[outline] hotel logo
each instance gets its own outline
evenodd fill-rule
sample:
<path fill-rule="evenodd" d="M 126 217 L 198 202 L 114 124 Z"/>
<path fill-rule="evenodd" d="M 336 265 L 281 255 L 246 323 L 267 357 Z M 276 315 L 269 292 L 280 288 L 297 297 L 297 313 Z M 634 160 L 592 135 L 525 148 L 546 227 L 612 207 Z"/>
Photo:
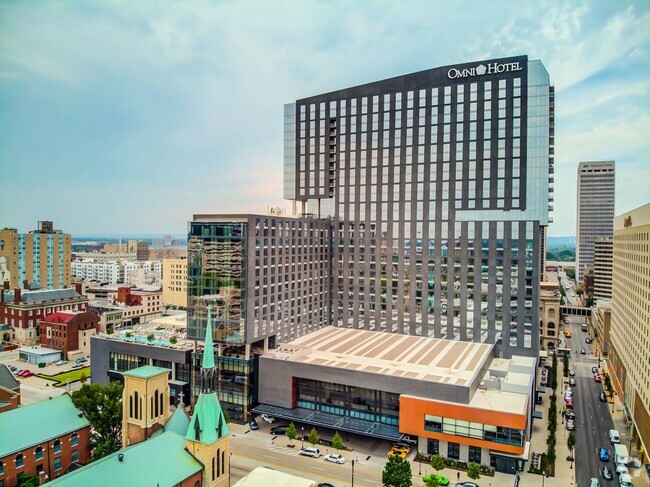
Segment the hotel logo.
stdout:
<path fill-rule="evenodd" d="M 481 64 L 477 67 L 460 69 L 454 68 L 449 69 L 448 74 L 449 79 L 463 78 L 477 76 L 482 76 L 486 74 L 496 74 L 506 72 L 511 72 L 524 70 L 520 62 L 514 62 L 512 63 L 487 63 L 487 65 Z"/>

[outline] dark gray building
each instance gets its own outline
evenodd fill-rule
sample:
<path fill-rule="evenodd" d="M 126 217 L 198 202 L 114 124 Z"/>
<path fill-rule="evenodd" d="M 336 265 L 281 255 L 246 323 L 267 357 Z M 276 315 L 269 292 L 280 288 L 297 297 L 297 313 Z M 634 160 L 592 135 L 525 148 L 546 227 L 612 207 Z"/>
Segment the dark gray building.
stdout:
<path fill-rule="evenodd" d="M 332 319 L 335 326 L 482 342 L 496 343 L 500 354 L 537 355 L 538 345 L 539 282 L 543 271 L 542 243 L 548 222 L 552 188 L 554 129 L 554 93 L 543 63 L 521 56 L 442 67 L 297 100 L 285 106 L 284 196 L 293 202 L 293 212 L 333 218 Z"/>
<path fill-rule="evenodd" d="M 112 381 L 118 380 L 123 382 L 122 372 L 146 365 L 151 365 L 170 369 L 170 398 L 176 405 L 180 398 L 180 394 L 183 393 L 183 401 L 186 405 L 190 403 L 191 383 L 191 373 L 192 347 L 162 346 L 146 342 L 140 342 L 127 339 L 121 339 L 117 336 L 109 335 L 92 335 L 91 340 L 91 382 L 105 385 Z"/>

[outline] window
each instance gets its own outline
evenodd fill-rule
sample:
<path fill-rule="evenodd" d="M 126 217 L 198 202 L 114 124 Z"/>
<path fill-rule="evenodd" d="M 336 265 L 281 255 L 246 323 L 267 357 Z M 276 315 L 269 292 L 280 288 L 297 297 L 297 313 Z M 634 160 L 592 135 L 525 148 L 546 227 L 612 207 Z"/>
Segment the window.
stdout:
<path fill-rule="evenodd" d="M 448 445 L 448 455 L 447 453 L 448 458 L 454 459 L 458 460 L 460 456 L 460 444 L 451 442 L 449 442 Z"/>
<path fill-rule="evenodd" d="M 57 453 L 61 451 L 61 442 L 58 440 L 56 440 L 53 445 L 53 449 L 54 453 Z"/>
<path fill-rule="evenodd" d="M 439 440 L 435 439 L 428 438 L 427 441 L 427 454 L 430 455 L 435 455 L 439 454 Z"/>
<path fill-rule="evenodd" d="M 4 462 L 0 461 L 0 475 L 4 474 Z"/>
<path fill-rule="evenodd" d="M 71 455 L 71 459 L 74 463 L 74 461 L 78 461 L 79 456 L 78 454 L 78 450 L 74 450 Z"/>
<path fill-rule="evenodd" d="M 55 471 L 61 469 L 61 457 L 56 457 L 54 460 L 54 467 Z"/>
<path fill-rule="evenodd" d="M 472 446 L 469 446 L 469 462 L 473 462 L 479 464 L 480 466 L 481 462 L 481 448 Z"/>
<path fill-rule="evenodd" d="M 38 461 L 39 460 L 43 458 L 43 453 L 42 446 L 41 448 L 40 446 L 36 448 L 35 453 L 35 457 Z"/>
<path fill-rule="evenodd" d="M 22 453 L 21 453 L 17 455 L 15 461 L 16 459 L 16 468 L 19 468 L 24 466 L 24 457 Z"/>
<path fill-rule="evenodd" d="M 439 432 L 442 431 L 442 417 L 439 416 L 425 415 L 425 429 L 431 431 L 435 431 Z"/>
<path fill-rule="evenodd" d="M 78 437 L 76 433 L 73 433 L 71 437 L 71 445 L 73 446 L 77 446 L 78 444 Z"/>

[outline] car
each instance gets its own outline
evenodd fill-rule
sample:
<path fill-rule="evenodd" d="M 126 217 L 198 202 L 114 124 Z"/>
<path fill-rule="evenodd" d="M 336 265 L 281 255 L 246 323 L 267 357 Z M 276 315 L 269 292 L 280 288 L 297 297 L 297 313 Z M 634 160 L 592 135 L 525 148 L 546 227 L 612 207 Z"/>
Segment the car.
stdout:
<path fill-rule="evenodd" d="M 595 374 L 594 377 L 594 381 L 597 383 L 601 383 L 602 381 L 602 376 L 599 374 Z"/>
<path fill-rule="evenodd" d="M 602 351 L 602 356 L 604 357 L 608 357 L 608 352 L 606 351 Z"/>
<path fill-rule="evenodd" d="M 24 369 L 18 374 L 19 376 L 24 378 L 29 377 L 28 373 L 29 375 L 31 372 L 29 369 Z"/>
<path fill-rule="evenodd" d="M 35 373 L 29 370 L 23 372 L 23 377 L 26 378 L 31 377 L 36 375 Z"/>
<path fill-rule="evenodd" d="M 565 416 L 567 420 L 571 419 L 575 421 L 576 418 L 575 413 L 573 410 L 568 410 L 567 412 L 566 410 Z"/>
<path fill-rule="evenodd" d="M 599 372 L 598 367 L 594 366 L 593 365 L 592 369 L 591 369 L 593 374 L 597 374 Z"/>
<path fill-rule="evenodd" d="M 75 362 L 71 367 L 71 368 L 76 369 L 76 368 L 80 368 L 84 367 L 84 365 L 83 363 L 79 363 Z"/>
<path fill-rule="evenodd" d="M 620 435 L 618 431 L 614 429 L 610 429 L 612 430 L 609 430 L 609 436 L 611 444 L 620 443 Z"/>
<path fill-rule="evenodd" d="M 599 394 L 599 398 L 601 402 L 607 402 L 607 398 L 605 392 L 601 391 Z"/>
<path fill-rule="evenodd" d="M 234 379 L 234 383 L 240 384 L 241 385 L 245 385 L 246 383 L 246 377 L 244 376 L 235 376 Z"/>
<path fill-rule="evenodd" d="M 272 428 L 271 427 L 270 433 L 273 435 L 285 435 L 288 428 L 288 425 L 279 425 Z"/>
<path fill-rule="evenodd" d="M 569 385 L 571 386 L 575 386 L 576 384 L 576 382 L 574 378 L 570 378 L 569 381 Z"/>
<path fill-rule="evenodd" d="M 19 369 L 13 374 L 17 376 L 21 374 L 24 370 L 25 369 Z"/>
<path fill-rule="evenodd" d="M 10 371 L 14 373 L 18 370 L 17 367 L 13 366 L 9 366 Z"/>
<path fill-rule="evenodd" d="M 571 419 L 567 419 L 566 424 L 566 428 L 568 431 L 572 431 L 575 430 L 575 421 Z"/>
<path fill-rule="evenodd" d="M 547 375 L 548 370 L 546 368 L 542 368 L 542 372 L 541 370 L 542 375 Z"/>
<path fill-rule="evenodd" d="M 572 377 L 576 377 L 574 376 L 576 375 L 574 370 L 573 369 L 569 371 L 569 375 Z"/>
<path fill-rule="evenodd" d="M 473 482 L 463 482 L 465 483 L 456 484 L 456 487 L 479 487 L 478 484 L 477 484 Z"/>
<path fill-rule="evenodd" d="M 574 403 L 573 405 L 573 400 L 574 399 L 570 398 L 566 400 L 566 407 L 570 409 L 573 409 Z"/>
<path fill-rule="evenodd" d="M 603 466 L 601 469 L 601 473 L 602 477 L 606 480 L 612 480 L 613 478 L 613 470 L 606 466 Z"/>
<path fill-rule="evenodd" d="M 404 443 L 412 447 L 416 446 L 418 442 L 407 435 L 403 435 L 400 439 L 398 443 Z"/>
<path fill-rule="evenodd" d="M 621 463 L 617 463 L 619 464 L 616 464 L 616 475 L 628 474 L 630 472 L 629 471 L 626 465 Z"/>
<path fill-rule="evenodd" d="M 543 398 L 540 394 L 540 396 L 537 396 L 536 401 L 537 405 L 542 405 L 543 403 Z"/>
<path fill-rule="evenodd" d="M 251 419 L 248 424 L 251 430 L 258 430 L 259 428 L 259 424 L 253 419 Z"/>
<path fill-rule="evenodd" d="M 605 448 L 601 448 L 598 450 L 598 454 L 601 461 L 603 461 L 607 462 L 610 460 L 610 456 L 609 451 Z"/>
<path fill-rule="evenodd" d="M 77 358 L 75 361 L 75 363 L 84 363 L 88 361 L 86 358 L 82 357 L 81 358 Z"/>
<path fill-rule="evenodd" d="M 400 459 L 405 459 L 408 453 L 397 450 L 394 450 L 392 449 L 387 452 L 387 457 L 392 457 L 394 456 L 402 458 Z"/>
<path fill-rule="evenodd" d="M 392 446 L 390 451 L 394 451 L 401 452 L 406 454 L 410 453 L 411 449 L 410 447 Z"/>
<path fill-rule="evenodd" d="M 596 478 L 591 478 L 590 481 L 590 487 L 600 487 L 600 484 L 598 479 Z"/>
<path fill-rule="evenodd" d="M 329 454 L 324 457 L 324 461 L 330 462 L 338 464 L 343 464 L 345 463 L 345 459 L 342 455 L 338 454 Z"/>
<path fill-rule="evenodd" d="M 442 486 L 446 486 L 450 483 L 449 479 L 443 476 L 438 474 L 439 475 L 427 475 L 422 479 L 430 479 L 428 478 L 435 477 L 438 481 L 438 485 Z"/>
<path fill-rule="evenodd" d="M 402 441 L 396 441 L 398 442 L 393 442 L 391 446 L 393 447 L 406 448 L 410 451 L 411 450 L 413 446 L 409 443 L 406 443 Z"/>
<path fill-rule="evenodd" d="M 318 487 L 336 487 L 332 484 L 328 483 L 320 483 L 319 482 Z"/>
<path fill-rule="evenodd" d="M 262 414 L 262 416 L 261 416 L 263 420 L 270 424 L 274 423 L 276 420 L 276 418 L 272 416 L 266 414 Z"/>
<path fill-rule="evenodd" d="M 592 343 L 592 339 L 588 337 L 585 339 L 585 343 L 590 344 Z"/>
<path fill-rule="evenodd" d="M 582 349 L 581 347 L 580 354 L 585 355 L 586 355 L 586 351 L 583 347 Z"/>
<path fill-rule="evenodd" d="M 59 366 L 64 365 L 68 363 L 68 361 L 64 360 L 60 360 L 56 362 L 55 361 L 55 365 Z"/>
<path fill-rule="evenodd" d="M 299 451 L 299 455 L 312 457 L 313 458 L 319 458 L 321 454 L 319 449 L 314 447 L 305 447 L 307 448 L 303 448 Z"/>

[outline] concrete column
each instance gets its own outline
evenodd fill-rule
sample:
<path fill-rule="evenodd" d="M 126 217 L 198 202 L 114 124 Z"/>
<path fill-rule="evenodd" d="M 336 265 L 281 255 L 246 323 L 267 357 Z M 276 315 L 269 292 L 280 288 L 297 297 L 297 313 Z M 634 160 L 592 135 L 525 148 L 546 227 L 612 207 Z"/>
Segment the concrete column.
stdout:
<path fill-rule="evenodd" d="M 268 337 L 265 337 L 263 341 L 263 349 L 264 353 L 267 353 L 268 351 Z"/>
<path fill-rule="evenodd" d="M 250 344 L 246 344 L 245 347 L 245 358 L 246 360 L 250 360 Z"/>
<path fill-rule="evenodd" d="M 172 367 L 171 374 L 172 372 L 171 379 L 172 380 L 176 380 L 176 369 L 177 365 L 176 362 L 172 362 Z"/>

